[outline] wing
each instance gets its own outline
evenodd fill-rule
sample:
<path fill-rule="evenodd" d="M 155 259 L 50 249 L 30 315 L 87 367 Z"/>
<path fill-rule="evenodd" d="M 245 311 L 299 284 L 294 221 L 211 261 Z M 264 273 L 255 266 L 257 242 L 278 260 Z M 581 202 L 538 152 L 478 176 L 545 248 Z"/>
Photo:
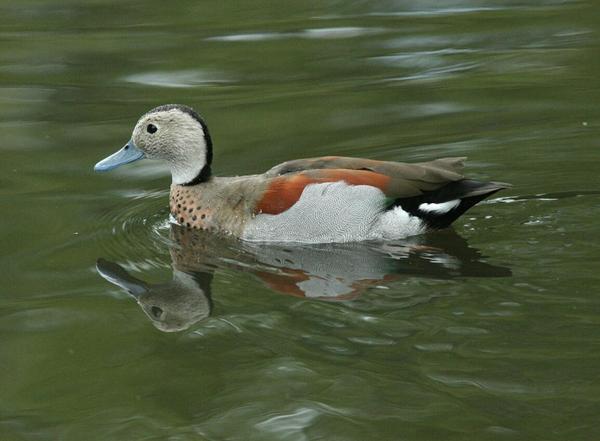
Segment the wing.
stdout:
<path fill-rule="evenodd" d="M 343 157 L 324 157 L 289 161 L 276 166 L 264 174 L 270 181 L 256 207 L 256 213 L 279 214 L 295 204 L 307 185 L 318 183 L 343 181 L 351 185 L 368 185 L 378 188 L 392 201 L 402 198 L 415 197 L 442 187 L 449 183 L 463 179 L 461 172 L 464 158 L 445 158 L 429 162 L 412 164 Z"/>
<path fill-rule="evenodd" d="M 275 166 L 264 174 L 268 176 L 277 176 L 306 170 L 325 169 L 366 170 L 386 175 L 392 177 L 403 177 L 409 179 L 424 180 L 434 182 L 449 182 L 463 178 L 462 173 L 466 157 L 454 157 L 438 159 L 430 162 L 414 163 L 406 163 L 358 158 L 331 156 L 287 161 Z"/>

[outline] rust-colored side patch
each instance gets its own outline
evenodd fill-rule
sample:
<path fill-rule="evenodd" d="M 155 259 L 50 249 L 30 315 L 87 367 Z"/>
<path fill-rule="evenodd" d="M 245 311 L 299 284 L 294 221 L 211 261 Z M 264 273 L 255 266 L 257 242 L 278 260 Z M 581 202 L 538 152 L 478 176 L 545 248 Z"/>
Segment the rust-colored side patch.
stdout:
<path fill-rule="evenodd" d="M 256 271 L 255 274 L 270 288 L 280 293 L 297 297 L 305 297 L 305 293 L 296 285 L 301 282 L 310 279 L 302 270 L 289 270 L 285 269 L 282 275 L 264 271 Z"/>
<path fill-rule="evenodd" d="M 330 169 L 323 169 L 298 173 L 290 176 L 281 176 L 274 178 L 266 190 L 256 209 L 257 213 L 276 214 L 284 212 L 296 203 L 307 185 L 318 183 L 343 181 L 350 185 L 367 185 L 376 187 L 385 192 L 390 180 L 388 176 L 370 171 L 364 170 Z"/>

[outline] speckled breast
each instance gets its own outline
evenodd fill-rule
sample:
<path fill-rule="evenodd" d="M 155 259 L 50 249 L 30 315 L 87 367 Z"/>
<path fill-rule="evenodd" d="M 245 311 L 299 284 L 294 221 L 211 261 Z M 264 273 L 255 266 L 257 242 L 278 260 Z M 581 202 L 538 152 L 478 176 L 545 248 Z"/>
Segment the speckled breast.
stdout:
<path fill-rule="evenodd" d="M 213 210 L 196 197 L 199 195 L 191 189 L 183 186 L 177 186 L 171 189 L 170 200 L 170 209 L 172 216 L 176 219 L 178 223 L 189 228 L 204 229 L 210 229 L 212 226 Z"/>

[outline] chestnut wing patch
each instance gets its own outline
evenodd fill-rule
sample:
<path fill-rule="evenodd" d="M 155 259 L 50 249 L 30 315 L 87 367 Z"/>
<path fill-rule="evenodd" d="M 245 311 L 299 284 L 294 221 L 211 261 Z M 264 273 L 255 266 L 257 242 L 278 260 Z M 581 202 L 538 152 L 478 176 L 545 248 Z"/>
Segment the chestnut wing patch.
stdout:
<path fill-rule="evenodd" d="M 386 192 L 390 180 L 389 176 L 371 171 L 365 170 L 330 169 L 323 169 L 319 170 L 309 170 L 297 173 L 279 176 L 272 179 L 256 207 L 256 213 L 275 214 L 279 214 L 285 211 L 294 205 L 299 199 L 306 186 L 313 184 L 331 182 L 343 181 L 350 185 L 366 185 L 378 188 L 384 192 Z"/>

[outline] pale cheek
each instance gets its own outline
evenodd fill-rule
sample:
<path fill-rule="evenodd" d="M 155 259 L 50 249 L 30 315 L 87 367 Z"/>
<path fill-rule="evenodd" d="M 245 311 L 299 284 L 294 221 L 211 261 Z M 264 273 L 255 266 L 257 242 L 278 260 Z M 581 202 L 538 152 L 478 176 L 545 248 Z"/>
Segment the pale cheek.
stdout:
<path fill-rule="evenodd" d="M 147 157 L 153 159 L 162 159 L 164 155 L 161 155 L 161 151 L 158 147 L 157 143 L 147 139 L 142 139 L 137 147 L 144 151 Z"/>

